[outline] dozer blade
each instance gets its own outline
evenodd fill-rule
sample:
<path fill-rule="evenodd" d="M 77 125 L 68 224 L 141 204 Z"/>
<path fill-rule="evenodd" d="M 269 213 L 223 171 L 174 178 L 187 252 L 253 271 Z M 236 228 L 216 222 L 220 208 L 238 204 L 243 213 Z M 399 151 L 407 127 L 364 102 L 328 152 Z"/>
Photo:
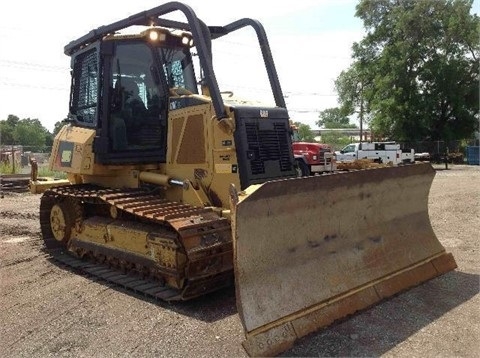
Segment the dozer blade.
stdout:
<path fill-rule="evenodd" d="M 406 166 L 372 169 L 321 176 L 268 182 L 257 187 L 233 206 L 234 262 L 238 311 L 246 333 L 245 349 L 251 356 L 268 356 L 280 353 L 291 347 L 295 340 L 350 314 L 367 307 L 385 298 L 456 268 L 455 260 L 451 254 L 447 254 L 433 232 L 428 215 L 428 195 L 435 173 L 430 164 L 415 164 Z"/>

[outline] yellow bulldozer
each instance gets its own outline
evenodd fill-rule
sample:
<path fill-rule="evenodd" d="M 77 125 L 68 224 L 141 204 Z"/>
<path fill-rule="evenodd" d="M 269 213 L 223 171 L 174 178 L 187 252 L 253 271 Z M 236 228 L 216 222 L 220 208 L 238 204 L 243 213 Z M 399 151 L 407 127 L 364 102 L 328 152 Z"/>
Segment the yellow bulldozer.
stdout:
<path fill-rule="evenodd" d="M 246 18 L 221 26 L 210 26 L 201 21 L 189 6 L 178 2 L 170 2 L 94 30 L 65 46 L 65 54 L 71 57 L 71 90 L 67 122 L 55 138 L 50 163 L 51 170 L 67 172 L 69 185 L 48 187 L 41 197 L 40 222 L 45 245 L 54 258 L 111 282 L 166 301 L 188 300 L 234 284 L 238 310 L 246 335 L 244 346 L 249 355 L 275 355 L 291 347 L 296 339 L 403 290 L 454 269 L 456 265 L 451 254 L 447 254 L 433 232 L 428 215 L 428 194 L 435 173 L 430 164 L 417 164 L 298 178 L 292 147 L 289 116 L 264 28 L 258 21 Z M 212 62 L 212 42 L 246 27 L 255 30 L 275 105 L 266 106 L 236 100 L 232 93 L 221 93 Z M 183 21 L 173 20 L 170 13 L 182 15 Z"/>

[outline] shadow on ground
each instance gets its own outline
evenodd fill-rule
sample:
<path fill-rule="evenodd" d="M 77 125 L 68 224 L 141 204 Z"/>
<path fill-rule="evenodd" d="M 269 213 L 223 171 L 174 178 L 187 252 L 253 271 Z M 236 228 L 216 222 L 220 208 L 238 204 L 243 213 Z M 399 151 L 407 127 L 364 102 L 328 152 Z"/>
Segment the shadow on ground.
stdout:
<path fill-rule="evenodd" d="M 453 271 L 429 281 L 419 286 L 388 299 L 373 307 L 334 324 L 297 341 L 293 348 L 283 353 L 282 356 L 324 356 L 333 357 L 356 356 L 378 356 L 388 351 L 451 310 L 469 300 L 479 292 L 480 279 L 479 275 Z M 157 305 L 194 319 L 206 322 L 215 322 L 237 313 L 234 286 L 220 290 L 192 300 L 171 303 L 147 297 L 143 295 L 91 275 L 85 274 L 58 261 L 52 257 L 48 259 L 56 265 L 75 274 L 82 274 L 91 279 L 120 292 Z"/>
<path fill-rule="evenodd" d="M 453 271 L 427 282 L 417 287 L 386 300 L 375 306 L 349 318 L 299 340 L 294 347 L 280 355 L 285 357 L 302 356 L 341 357 L 366 357 L 379 356 L 390 350 L 423 328 L 458 306 L 466 302 L 479 293 L 480 275 Z"/>
<path fill-rule="evenodd" d="M 44 249 L 44 252 L 49 255 L 48 260 L 53 264 L 61 268 L 74 274 L 79 274 L 119 292 L 130 295 L 131 296 L 157 305 L 194 319 L 206 322 L 214 322 L 235 314 L 237 313 L 235 298 L 235 291 L 233 285 L 219 290 L 187 301 L 176 301 L 168 302 L 151 297 L 108 281 L 100 277 L 95 276 L 87 272 L 81 268 L 68 266 L 64 260 L 60 260 L 55 257 L 65 257 L 65 254 L 55 254 L 51 255 L 49 251 Z"/>

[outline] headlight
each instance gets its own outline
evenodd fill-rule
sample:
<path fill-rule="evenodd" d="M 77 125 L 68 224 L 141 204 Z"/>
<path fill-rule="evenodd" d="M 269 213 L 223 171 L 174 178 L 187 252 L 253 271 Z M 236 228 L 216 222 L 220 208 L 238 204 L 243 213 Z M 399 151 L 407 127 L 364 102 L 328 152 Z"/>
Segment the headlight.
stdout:
<path fill-rule="evenodd" d="M 183 36 L 181 40 L 183 45 L 187 46 L 187 45 L 191 47 L 192 45 L 193 47 L 193 39 L 188 36 Z"/>
<path fill-rule="evenodd" d="M 165 41 L 166 37 L 167 36 L 163 33 L 155 30 L 150 30 L 148 35 L 150 40 L 155 42 L 158 41 Z"/>

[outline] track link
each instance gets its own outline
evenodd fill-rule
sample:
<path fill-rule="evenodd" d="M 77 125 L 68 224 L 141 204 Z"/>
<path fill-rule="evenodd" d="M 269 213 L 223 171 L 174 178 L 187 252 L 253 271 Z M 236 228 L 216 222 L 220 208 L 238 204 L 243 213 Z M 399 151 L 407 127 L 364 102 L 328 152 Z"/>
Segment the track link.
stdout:
<path fill-rule="evenodd" d="M 126 288 L 153 298 L 169 301 L 190 299 L 229 285 L 233 282 L 231 230 L 229 220 L 220 217 L 209 208 L 199 208 L 184 204 L 171 202 L 161 197 L 157 192 L 140 189 L 107 189 L 87 184 L 52 188 L 43 194 L 40 209 L 40 222 L 45 245 L 53 258 L 68 266 Z M 153 260 L 139 259 L 128 253 L 119 258 L 115 251 L 93 243 L 80 241 L 75 238 L 75 228 L 82 227 L 82 221 L 92 216 L 108 217 L 110 215 L 121 216 L 124 222 L 144 223 L 155 227 L 167 237 L 173 237 L 182 246 L 188 261 L 185 267 L 173 274 L 185 278 L 185 285 L 178 289 L 165 284 L 161 274 L 166 272 L 171 274 L 172 269 L 161 267 Z M 63 214 L 65 239 L 59 240 L 52 231 L 51 212 L 54 205 L 64 206 Z"/>

